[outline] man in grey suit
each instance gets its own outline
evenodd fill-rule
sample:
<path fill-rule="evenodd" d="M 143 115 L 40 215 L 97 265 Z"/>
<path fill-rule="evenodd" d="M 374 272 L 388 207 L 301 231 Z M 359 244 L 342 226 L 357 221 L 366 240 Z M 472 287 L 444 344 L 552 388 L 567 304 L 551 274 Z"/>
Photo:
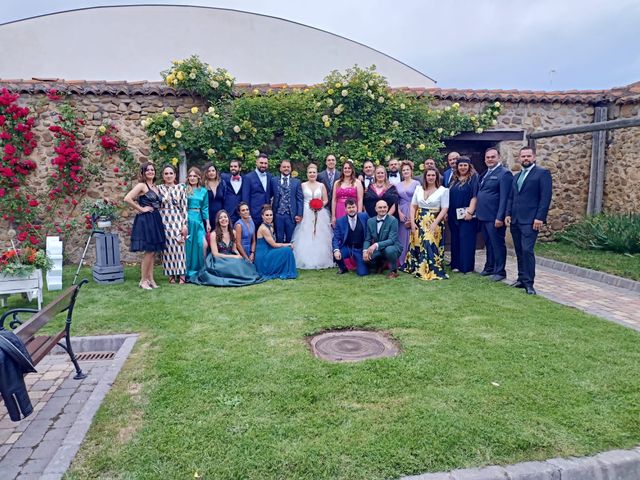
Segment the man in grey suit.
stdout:
<path fill-rule="evenodd" d="M 327 191 L 328 199 L 329 200 L 325 208 L 331 209 L 333 191 L 334 183 L 340 176 L 336 169 L 336 157 L 332 154 L 328 154 L 325 160 L 325 170 L 321 171 L 318 175 L 317 180 L 325 185 Z"/>
<path fill-rule="evenodd" d="M 398 220 L 393 216 L 388 214 L 389 207 L 385 200 L 380 200 L 375 204 L 376 216 L 369 218 L 365 235 L 365 241 L 363 247 L 363 258 L 370 266 L 374 267 L 374 271 L 382 272 L 385 261 L 389 263 L 390 271 L 386 278 L 394 279 L 398 277 L 397 266 L 398 258 L 402 250 L 402 247 L 398 240 Z"/>

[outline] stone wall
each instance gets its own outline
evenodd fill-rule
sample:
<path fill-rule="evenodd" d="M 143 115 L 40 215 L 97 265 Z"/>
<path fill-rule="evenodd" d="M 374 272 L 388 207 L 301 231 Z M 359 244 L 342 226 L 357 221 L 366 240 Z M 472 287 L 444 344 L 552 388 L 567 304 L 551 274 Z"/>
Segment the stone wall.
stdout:
<path fill-rule="evenodd" d="M 97 127 L 107 122 L 114 123 L 126 139 L 133 154 L 141 162 L 148 160 L 150 152 L 149 142 L 139 121 L 146 116 L 169 108 L 179 114 L 188 112 L 192 106 L 204 107 L 204 103 L 196 97 L 165 92 L 160 88 L 150 93 L 142 89 L 116 90 L 102 89 L 99 93 L 71 92 L 70 99 L 73 106 L 87 117 L 84 144 L 90 152 L 95 152 Z M 538 163 L 551 171 L 554 180 L 552 205 L 545 234 L 562 229 L 585 215 L 587 202 L 591 151 L 591 134 L 580 134 L 538 140 Z M 501 100 L 503 111 L 495 128 L 523 130 L 530 132 L 593 123 L 594 111 L 592 97 L 570 101 L 507 99 L 499 95 L 489 98 L 452 98 L 443 95 L 434 99 L 435 106 L 449 105 L 455 101 L 459 102 L 463 111 L 478 112 L 490 101 Z M 605 211 L 640 211 L 640 127 L 613 131 L 608 136 L 607 164 L 604 203 Z M 53 155 L 53 138 L 48 129 L 57 106 L 36 90 L 21 92 L 21 102 L 35 107 L 38 117 L 35 133 L 38 141 L 38 148 L 31 157 L 40 165 L 48 166 Z M 104 165 L 106 182 L 89 186 L 87 197 L 93 199 L 104 197 L 123 199 L 127 189 L 119 184 L 111 166 Z M 122 259 L 126 262 L 138 262 L 138 256 L 129 253 L 129 235 L 134 212 L 125 208 L 115 230 L 121 238 Z M 65 242 L 65 255 L 70 262 L 78 262 L 87 237 L 86 231 L 78 231 Z M 502 159 L 513 170 L 520 169 L 516 161 L 522 142 L 501 142 L 500 149 Z M 610 118 L 627 118 L 640 115 L 639 102 L 610 107 Z M 43 188 L 47 173 L 47 168 L 41 168 L 32 176 L 34 189 Z M 0 242 L 6 244 L 5 225 L 0 230 Z M 93 154 L 89 154 L 89 162 L 101 162 Z M 94 251 L 91 247 L 86 260 L 92 261 Z M 73 213 L 81 218 L 79 204 Z"/>

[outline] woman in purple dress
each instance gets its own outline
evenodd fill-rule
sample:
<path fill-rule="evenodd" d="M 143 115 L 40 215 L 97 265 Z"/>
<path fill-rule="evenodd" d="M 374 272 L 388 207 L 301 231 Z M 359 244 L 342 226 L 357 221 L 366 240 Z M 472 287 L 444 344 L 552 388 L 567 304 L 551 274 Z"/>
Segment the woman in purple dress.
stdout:
<path fill-rule="evenodd" d="M 413 163 L 405 159 L 401 164 L 401 175 L 402 181 L 396 185 L 398 196 L 398 216 L 399 220 L 398 239 L 403 248 L 402 252 L 398 260 L 400 265 L 404 264 L 409 245 L 411 229 L 411 201 L 415 190 L 419 183 L 418 181 L 413 179 Z"/>

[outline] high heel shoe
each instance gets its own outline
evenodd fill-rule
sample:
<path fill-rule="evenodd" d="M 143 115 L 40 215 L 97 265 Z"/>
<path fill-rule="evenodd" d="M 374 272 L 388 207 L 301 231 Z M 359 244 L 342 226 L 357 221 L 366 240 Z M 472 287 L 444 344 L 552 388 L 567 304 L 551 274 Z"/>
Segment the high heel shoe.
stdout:
<path fill-rule="evenodd" d="M 149 284 L 148 285 L 153 289 L 159 288 L 159 286 L 154 282 L 156 281 L 151 281 L 147 283 Z"/>
<path fill-rule="evenodd" d="M 145 290 L 152 290 L 153 288 L 146 282 L 140 281 L 139 286 L 141 288 Z"/>

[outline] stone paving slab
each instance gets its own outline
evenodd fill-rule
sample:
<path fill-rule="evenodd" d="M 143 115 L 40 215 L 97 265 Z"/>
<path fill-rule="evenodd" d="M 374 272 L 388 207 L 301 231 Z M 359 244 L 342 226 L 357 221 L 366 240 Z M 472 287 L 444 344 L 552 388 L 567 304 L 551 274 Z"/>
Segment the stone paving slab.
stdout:
<path fill-rule="evenodd" d="M 81 366 L 87 377 L 80 380 L 74 380 L 75 370 L 67 355 L 48 355 L 36 367 L 39 372 L 26 375 L 25 380 L 35 412 L 19 422 L 12 422 L 0 399 L 0 480 L 31 478 L 42 479 L 60 479 L 71 463 L 91 424 L 92 419 L 136 341 L 136 335 L 129 334 L 113 359 L 96 361 L 81 361 Z"/>

